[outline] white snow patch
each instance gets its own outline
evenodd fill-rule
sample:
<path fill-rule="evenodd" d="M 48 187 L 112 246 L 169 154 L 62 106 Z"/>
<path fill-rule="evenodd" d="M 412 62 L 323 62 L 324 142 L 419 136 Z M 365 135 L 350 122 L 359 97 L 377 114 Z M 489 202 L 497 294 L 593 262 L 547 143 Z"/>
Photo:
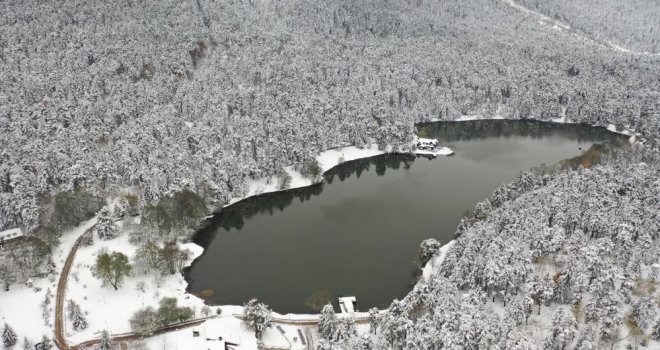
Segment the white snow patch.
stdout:
<path fill-rule="evenodd" d="M 449 250 L 454 244 L 456 240 L 451 240 L 440 248 L 437 254 L 428 261 L 422 270 L 422 276 L 426 279 L 430 278 L 432 274 L 436 271 L 438 271 Z"/>
<path fill-rule="evenodd" d="M 316 157 L 320 165 L 323 172 L 325 172 L 338 165 L 346 161 L 348 161 L 365 158 L 376 156 L 385 153 L 384 151 L 378 149 L 377 145 L 371 145 L 370 147 L 362 149 L 354 146 L 351 146 L 328 150 L 323 152 Z"/>

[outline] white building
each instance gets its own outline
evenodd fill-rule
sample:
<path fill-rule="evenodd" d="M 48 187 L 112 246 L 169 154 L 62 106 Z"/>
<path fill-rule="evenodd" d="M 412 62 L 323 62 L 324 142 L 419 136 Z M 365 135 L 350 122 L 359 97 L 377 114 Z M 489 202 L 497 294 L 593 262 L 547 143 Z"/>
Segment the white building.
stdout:
<path fill-rule="evenodd" d="M 352 313 L 355 311 L 356 297 L 352 296 L 348 296 L 350 297 L 338 297 L 341 313 Z"/>
<path fill-rule="evenodd" d="M 0 234 L 0 241 L 8 241 L 17 238 L 21 237 L 24 235 L 22 230 L 19 228 L 8 229 L 10 230 L 1 231 Z"/>

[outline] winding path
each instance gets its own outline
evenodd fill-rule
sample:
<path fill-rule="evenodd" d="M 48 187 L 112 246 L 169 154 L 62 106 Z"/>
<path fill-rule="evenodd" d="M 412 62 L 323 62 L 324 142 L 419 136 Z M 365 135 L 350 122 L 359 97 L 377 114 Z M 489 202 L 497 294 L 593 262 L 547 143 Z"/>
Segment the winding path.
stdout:
<path fill-rule="evenodd" d="M 64 305 L 66 298 L 66 293 L 68 277 L 77 252 L 84 240 L 87 236 L 93 234 L 96 223 L 77 238 L 69 252 L 64 264 L 59 278 L 56 295 L 55 314 L 55 331 L 54 344 L 61 350 L 76 350 L 90 347 L 99 343 L 100 338 L 90 340 L 74 345 L 69 345 L 66 340 L 65 331 L 65 318 Z M 308 343 L 308 348 L 314 346 L 313 340 L 310 329 L 315 328 L 318 324 L 318 318 L 301 319 L 275 318 L 272 324 L 279 325 L 284 325 L 297 326 L 304 328 Z M 206 321 L 209 317 L 205 317 L 174 324 L 158 328 L 149 336 L 154 336 L 198 325 Z M 114 342 L 124 341 L 129 341 L 145 338 L 142 335 L 131 332 L 111 336 Z M 369 317 L 354 317 L 355 323 L 369 323 Z M 239 319 L 244 319 L 241 314 L 232 315 Z"/>
<path fill-rule="evenodd" d="M 152 334 L 148 337 L 154 336 L 187 328 L 196 326 L 204 322 L 209 318 L 201 318 L 187 321 L 170 325 L 159 328 Z M 127 333 L 115 335 L 110 338 L 115 342 L 125 341 L 129 341 L 141 339 L 146 338 L 142 335 L 136 334 L 132 332 Z M 74 350 L 85 349 L 89 348 L 96 344 L 100 343 L 100 338 L 96 339 L 90 340 L 72 346 L 68 349 Z"/>
<path fill-rule="evenodd" d="M 54 342 L 57 347 L 62 350 L 68 350 L 69 348 L 66 342 L 65 333 L 63 308 L 66 294 L 68 276 L 77 251 L 86 235 L 91 235 L 96 225 L 95 223 L 94 225 L 86 230 L 81 236 L 77 238 L 67 257 L 61 272 L 57 289 L 55 311 L 55 337 Z"/>

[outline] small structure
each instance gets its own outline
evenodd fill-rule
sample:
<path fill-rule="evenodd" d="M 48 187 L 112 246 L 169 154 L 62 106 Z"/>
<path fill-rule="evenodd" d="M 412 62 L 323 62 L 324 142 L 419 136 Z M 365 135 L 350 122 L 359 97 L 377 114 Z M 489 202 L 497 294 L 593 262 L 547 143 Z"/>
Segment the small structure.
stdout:
<path fill-rule="evenodd" d="M 192 329 L 192 335 L 193 339 L 181 339 L 178 344 L 180 349 L 188 348 L 193 349 L 220 350 L 225 350 L 240 346 L 240 339 L 232 334 L 226 331 L 223 327 L 212 320 L 207 320 L 202 324 Z"/>
<path fill-rule="evenodd" d="M 414 142 L 414 150 L 412 153 L 419 155 L 431 156 L 434 157 L 440 155 L 449 155 L 453 154 L 453 150 L 447 147 L 440 147 L 437 139 L 416 138 Z"/>
<path fill-rule="evenodd" d="M 23 231 L 19 228 L 14 228 L 9 230 L 1 231 L 0 234 L 0 242 L 4 243 L 5 242 L 24 236 Z"/>
<path fill-rule="evenodd" d="M 357 298 L 353 296 L 350 296 L 346 297 L 338 297 L 341 313 L 351 313 L 355 312 L 356 299 Z"/>
<path fill-rule="evenodd" d="M 416 144 L 417 149 L 426 150 L 435 150 L 438 146 L 438 140 L 434 139 L 418 138 Z"/>

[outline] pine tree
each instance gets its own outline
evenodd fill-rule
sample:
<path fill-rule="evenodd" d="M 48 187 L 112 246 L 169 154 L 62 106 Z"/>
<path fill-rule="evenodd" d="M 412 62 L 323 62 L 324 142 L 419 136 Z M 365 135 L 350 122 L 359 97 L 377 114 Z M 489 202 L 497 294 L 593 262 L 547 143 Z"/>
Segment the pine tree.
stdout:
<path fill-rule="evenodd" d="M 5 322 L 4 327 L 2 334 L 2 338 L 4 346 L 8 348 L 13 346 L 16 344 L 17 340 L 17 336 L 13 329 L 6 323 Z"/>
<path fill-rule="evenodd" d="M 85 330 L 87 328 L 88 324 L 85 317 L 84 316 L 78 305 L 77 304 L 73 313 L 72 320 L 74 330 L 79 331 Z"/>
<path fill-rule="evenodd" d="M 111 339 L 107 330 L 104 330 L 102 334 L 101 340 L 99 346 L 99 350 L 110 350 L 114 348 L 114 345 Z"/>
<path fill-rule="evenodd" d="M 50 307 L 52 295 L 50 288 L 48 288 L 45 295 L 44 300 L 41 305 L 42 313 L 42 315 L 44 322 L 47 326 L 50 325 L 50 317 L 51 311 Z"/>
<path fill-rule="evenodd" d="M 256 338 L 261 339 L 264 331 L 271 326 L 273 318 L 272 313 L 265 304 L 261 303 L 255 298 L 253 298 L 245 304 L 243 312 L 244 320 L 250 327 L 254 329 Z"/>
<path fill-rule="evenodd" d="M 340 318 L 336 324 L 335 331 L 333 335 L 332 340 L 338 342 L 357 336 L 357 329 L 354 320 L 350 318 Z"/>
<path fill-rule="evenodd" d="M 571 343 L 576 332 L 577 327 L 577 323 L 572 313 L 565 311 L 563 307 L 559 307 L 553 314 L 552 319 L 552 327 L 551 332 L 545 340 L 543 345 L 543 349 L 548 350 L 560 350 L 565 348 L 570 343 Z"/>
<path fill-rule="evenodd" d="M 87 328 L 87 322 L 85 317 L 81 310 L 79 305 L 74 302 L 73 300 L 69 300 L 67 304 L 67 309 L 69 318 L 72 322 L 74 330 L 81 331 Z"/>
<path fill-rule="evenodd" d="M 374 307 L 369 310 L 369 314 L 370 330 L 371 333 L 376 334 L 379 322 L 379 309 Z"/>
<path fill-rule="evenodd" d="M 23 350 L 34 350 L 34 347 L 27 337 L 24 337 L 23 346 Z"/>
<path fill-rule="evenodd" d="M 103 207 L 99 213 L 98 216 L 96 228 L 97 234 L 101 240 L 108 240 L 117 237 L 118 233 L 118 229 L 113 220 L 107 207 Z"/>
<path fill-rule="evenodd" d="M 337 327 L 337 318 L 333 307 L 331 303 L 327 303 L 323 308 L 319 317 L 319 322 L 318 327 L 319 333 L 323 339 L 331 340 L 334 334 Z"/>
<path fill-rule="evenodd" d="M 655 324 L 652 330 L 651 335 L 652 339 L 657 340 L 655 341 L 660 341 L 660 320 L 658 320 Z"/>
<path fill-rule="evenodd" d="M 654 299 L 651 297 L 642 297 L 638 302 L 633 305 L 632 316 L 637 325 L 643 329 L 646 329 L 651 326 L 656 316 L 656 308 Z"/>

